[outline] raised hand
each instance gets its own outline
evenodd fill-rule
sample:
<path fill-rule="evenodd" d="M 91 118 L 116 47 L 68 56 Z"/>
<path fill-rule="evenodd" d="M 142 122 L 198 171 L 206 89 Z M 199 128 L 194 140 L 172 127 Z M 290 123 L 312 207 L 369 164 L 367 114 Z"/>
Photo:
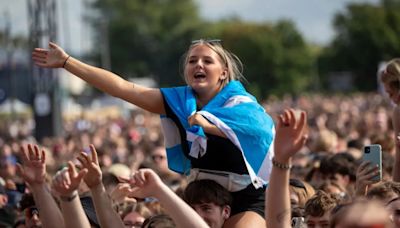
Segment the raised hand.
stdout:
<path fill-rule="evenodd" d="M 81 152 L 78 158 L 77 158 L 80 162 L 82 164 L 82 168 L 86 168 L 88 172 L 86 176 L 85 174 L 84 180 L 86 184 L 87 184 L 89 188 L 92 188 L 98 185 L 102 182 L 102 174 L 101 169 L 99 165 L 98 159 L 97 152 L 93 144 L 91 144 L 90 147 L 91 155 L 91 159 L 86 153 L 82 152 Z"/>
<path fill-rule="evenodd" d="M 132 203 L 136 202 L 136 200 L 132 195 L 132 189 L 129 183 L 119 183 L 112 191 L 110 195 L 111 198 L 114 203 L 120 204 L 126 202 L 132 202 Z"/>
<path fill-rule="evenodd" d="M 119 177 L 119 180 L 130 184 L 131 188 L 129 191 L 131 197 L 139 198 L 143 198 L 155 196 L 157 197 L 157 193 L 158 193 L 161 186 L 165 186 L 160 178 L 153 170 L 149 169 L 140 169 L 134 173 L 130 179 L 127 179 Z"/>
<path fill-rule="evenodd" d="M 306 113 L 302 110 L 299 118 L 296 118 L 295 111 L 292 109 L 283 111 L 285 112 L 279 116 L 274 145 L 275 156 L 275 160 L 281 163 L 286 164 L 290 161 L 290 158 L 301 149 L 304 145 L 308 137 L 305 131 L 306 131 L 307 122 L 306 119 Z"/>
<path fill-rule="evenodd" d="M 73 163 L 71 161 L 69 162 L 68 163 L 68 168 L 64 168 L 63 170 L 57 172 L 57 174 L 53 177 L 52 188 L 61 196 L 71 196 L 78 188 L 83 178 L 87 173 L 88 171 L 87 169 L 83 169 L 78 173 Z"/>
<path fill-rule="evenodd" d="M 356 175 L 356 194 L 359 196 L 365 196 L 368 190 L 368 187 L 372 184 L 379 182 L 379 180 L 373 178 L 378 175 L 379 175 L 379 168 L 376 166 L 371 166 L 371 164 L 369 161 L 365 161 L 360 164 L 360 165 L 357 170 Z"/>
<path fill-rule="evenodd" d="M 49 43 L 49 49 L 37 48 L 36 47 L 32 53 L 32 58 L 35 64 L 41 67 L 50 68 L 59 68 L 63 67 L 65 62 L 69 56 L 63 49 L 54 43 L 50 42 Z"/>
<path fill-rule="evenodd" d="M 44 150 L 40 150 L 37 145 L 28 144 L 27 147 L 21 146 L 21 150 L 20 154 L 22 161 L 22 165 L 17 163 L 18 172 L 23 179 L 31 186 L 38 185 L 45 183 L 46 173 L 46 168 L 45 164 L 46 158 Z"/>

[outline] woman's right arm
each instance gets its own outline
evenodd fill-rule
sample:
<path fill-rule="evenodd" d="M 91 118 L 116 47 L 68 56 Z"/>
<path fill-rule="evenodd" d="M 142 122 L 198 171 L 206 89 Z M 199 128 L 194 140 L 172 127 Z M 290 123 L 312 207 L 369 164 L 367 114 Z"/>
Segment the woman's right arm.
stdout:
<path fill-rule="evenodd" d="M 86 64 L 70 56 L 61 48 L 55 44 L 50 42 L 49 45 L 50 49 L 35 48 L 32 54 L 32 59 L 34 60 L 35 64 L 41 67 L 52 68 L 59 68 L 63 67 L 68 71 L 73 74 L 102 91 L 131 103 L 151 112 L 161 114 L 165 114 L 165 113 L 162 95 L 159 89 L 145 87 L 135 84 L 124 79 L 113 73 L 97 67 Z"/>

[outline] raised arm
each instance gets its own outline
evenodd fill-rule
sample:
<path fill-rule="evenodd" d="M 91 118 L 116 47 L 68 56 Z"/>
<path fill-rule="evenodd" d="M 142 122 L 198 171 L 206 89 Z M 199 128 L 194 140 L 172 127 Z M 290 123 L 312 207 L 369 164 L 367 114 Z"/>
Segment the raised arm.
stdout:
<path fill-rule="evenodd" d="M 97 152 L 94 146 L 90 144 L 91 156 L 90 158 L 86 153 L 81 152 L 78 159 L 82 165 L 82 167 L 87 169 L 88 173 L 85 175 L 84 180 L 87 185 L 90 189 L 98 220 L 99 220 L 100 226 L 105 228 L 109 227 L 116 228 L 123 228 L 124 225 L 121 219 L 115 210 L 113 210 L 111 198 L 107 193 L 102 182 L 102 173 L 99 164 L 98 159 Z"/>
<path fill-rule="evenodd" d="M 21 146 L 21 153 L 22 165 L 18 163 L 18 169 L 19 173 L 23 178 L 28 185 L 33 195 L 36 204 L 40 212 L 40 219 L 42 223 L 44 228 L 61 227 L 59 228 L 65 227 L 64 221 L 61 212 L 58 207 L 49 190 L 48 186 L 45 181 L 46 175 L 46 169 L 45 162 L 46 158 L 44 150 L 39 150 L 39 147 L 36 145 L 27 144 L 27 148 Z"/>
<path fill-rule="evenodd" d="M 178 228 L 179 227 L 184 228 L 188 227 L 193 228 L 205 228 L 209 227 L 203 219 L 187 204 L 168 187 L 162 181 L 159 177 L 153 170 L 149 169 L 140 169 L 134 174 L 130 180 L 128 180 L 132 187 L 131 194 L 132 195 L 138 198 L 154 197 L 158 199 L 165 210 L 171 217 L 174 221 Z"/>
<path fill-rule="evenodd" d="M 266 217 L 267 227 L 285 227 L 283 228 L 291 227 L 291 209 L 289 193 L 289 182 L 291 162 L 291 157 L 301 149 L 305 143 L 308 136 L 305 134 L 306 122 L 306 112 L 301 112 L 299 119 L 296 119 L 294 110 L 285 110 L 284 114 L 279 116 L 274 144 L 274 149 L 275 155 L 273 159 L 273 165 L 268 187 L 266 194 L 266 214 L 265 212 Z"/>
<path fill-rule="evenodd" d="M 163 114 L 165 113 L 162 95 L 159 89 L 149 88 L 135 84 L 124 79 L 113 73 L 100 68 L 91 66 L 80 61 L 67 54 L 62 48 L 55 44 L 50 42 L 49 45 L 49 49 L 35 48 L 32 54 L 32 58 L 37 66 L 48 68 L 63 68 L 104 92 L 136 105 L 146 110 L 154 113 Z"/>
<path fill-rule="evenodd" d="M 53 177 L 52 187 L 59 197 L 62 211 L 66 227 L 73 227 L 90 228 L 90 224 L 88 219 L 83 209 L 78 193 L 78 188 L 84 176 L 87 172 L 87 169 L 83 169 L 78 174 L 74 166 L 71 161 L 68 164 L 68 168 L 60 171 Z"/>

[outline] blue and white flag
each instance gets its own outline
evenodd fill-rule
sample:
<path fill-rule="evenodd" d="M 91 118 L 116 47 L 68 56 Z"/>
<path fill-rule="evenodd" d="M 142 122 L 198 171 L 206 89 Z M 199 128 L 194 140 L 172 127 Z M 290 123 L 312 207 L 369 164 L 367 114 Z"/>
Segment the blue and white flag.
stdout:
<path fill-rule="evenodd" d="M 207 149 L 207 139 L 202 127 L 196 125 L 191 127 L 188 122 L 188 118 L 195 113 L 201 114 L 209 121 L 220 129 L 232 143 L 238 147 L 242 154 L 253 185 L 258 188 L 268 183 L 269 177 L 272 167 L 271 163 L 273 155 L 273 141 L 275 134 L 274 122 L 252 95 L 247 92 L 239 81 L 231 81 L 206 105 L 199 111 L 196 112 L 196 100 L 192 88 L 188 86 L 169 88 L 162 88 L 161 91 L 168 105 L 177 117 L 187 133 L 186 142 L 181 141 L 181 136 L 177 127 L 173 121 L 165 116 L 160 116 L 166 144 L 169 168 L 177 172 L 188 174 L 191 167 L 190 161 L 184 154 L 182 148 L 181 143 L 187 143 L 188 147 L 190 151 L 189 156 L 196 158 L 203 156 Z"/>

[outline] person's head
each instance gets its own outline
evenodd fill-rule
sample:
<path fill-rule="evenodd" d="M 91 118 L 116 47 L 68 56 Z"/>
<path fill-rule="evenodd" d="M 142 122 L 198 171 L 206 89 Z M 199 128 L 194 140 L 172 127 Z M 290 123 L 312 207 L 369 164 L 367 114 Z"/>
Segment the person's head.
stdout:
<path fill-rule="evenodd" d="M 399 182 L 389 181 L 385 181 L 380 183 L 369 188 L 366 197 L 370 199 L 374 199 L 379 200 L 385 203 L 386 203 L 394 198 L 396 198 L 400 196 L 400 184 Z"/>
<path fill-rule="evenodd" d="M 197 180 L 190 183 L 187 187 L 184 192 L 183 198 L 205 221 L 211 228 L 218 228 L 222 227 L 226 219 L 228 219 L 231 211 L 232 197 L 229 191 L 222 186 L 216 182 L 212 180 L 202 179 L 204 180 Z"/>
<path fill-rule="evenodd" d="M 385 90 L 391 100 L 396 104 L 400 104 L 400 58 L 396 58 L 390 61 L 389 61 L 386 67 L 380 75 L 381 83 L 382 81 Z"/>
<path fill-rule="evenodd" d="M 122 219 L 125 227 L 128 228 L 142 227 L 143 222 L 144 223 L 145 219 L 149 218 L 152 214 L 150 210 L 147 208 L 143 202 L 140 203 L 128 204 L 128 206 L 124 208 L 123 209 L 121 216 Z"/>
<path fill-rule="evenodd" d="M 183 63 L 183 73 L 186 83 L 194 89 L 197 93 L 201 94 L 205 92 L 210 93 L 217 92 L 225 86 L 229 82 L 233 80 L 238 80 L 242 78 L 242 64 L 236 55 L 233 54 L 223 48 L 220 40 L 209 40 L 202 39 L 195 41 L 193 41 L 187 52 L 184 56 Z"/>
<path fill-rule="evenodd" d="M 326 179 L 335 180 L 340 186 L 347 187 L 351 184 L 355 183 L 356 177 L 356 161 L 352 155 L 345 153 L 339 153 L 332 156 L 325 158 L 321 160 L 320 169 L 322 176 Z"/>
<path fill-rule="evenodd" d="M 158 214 L 160 215 L 155 215 L 148 218 L 144 221 L 142 227 L 145 228 L 175 228 L 176 226 L 172 218 L 167 215 L 163 214 Z"/>
<path fill-rule="evenodd" d="M 336 181 L 331 180 L 327 179 L 329 180 L 324 180 L 318 188 L 318 189 L 331 194 L 335 194 L 343 198 L 343 199 L 347 199 L 349 197 L 347 191 L 343 186 L 339 185 Z"/>
<path fill-rule="evenodd" d="M 16 166 L 17 160 L 15 156 L 13 155 L 9 155 L 5 156 L 1 156 L 0 159 L 0 177 L 2 177 L 6 179 L 12 179 L 16 174 Z"/>
<path fill-rule="evenodd" d="M 390 221 L 389 213 L 385 209 L 381 202 L 372 200 L 358 200 L 349 204 L 341 205 L 334 209 L 332 213 L 330 223 L 330 227 L 335 228 L 350 228 L 379 227 L 386 228 L 393 227 Z"/>
<path fill-rule="evenodd" d="M 341 201 L 341 198 L 336 194 L 325 193 L 324 191 L 318 191 L 315 195 L 306 202 L 305 209 L 305 220 L 309 228 L 328 227 L 330 218 L 331 212 Z"/>
<path fill-rule="evenodd" d="M 167 156 L 165 147 L 160 146 L 156 146 L 151 152 L 151 161 L 154 166 L 155 169 L 160 172 L 165 171 L 169 171 L 167 159 Z"/>
<path fill-rule="evenodd" d="M 304 208 L 306 201 L 310 198 L 315 194 L 315 190 L 314 189 L 311 185 L 306 182 L 296 179 L 290 179 L 289 182 L 290 197 L 291 201 L 292 207 L 296 207 Z"/>
<path fill-rule="evenodd" d="M 24 194 L 20 202 L 20 210 L 23 212 L 25 220 L 25 224 L 27 228 L 37 228 L 42 227 L 42 224 L 40 220 L 40 217 L 38 209 L 35 204 L 35 202 L 32 194 L 28 193 Z"/>

